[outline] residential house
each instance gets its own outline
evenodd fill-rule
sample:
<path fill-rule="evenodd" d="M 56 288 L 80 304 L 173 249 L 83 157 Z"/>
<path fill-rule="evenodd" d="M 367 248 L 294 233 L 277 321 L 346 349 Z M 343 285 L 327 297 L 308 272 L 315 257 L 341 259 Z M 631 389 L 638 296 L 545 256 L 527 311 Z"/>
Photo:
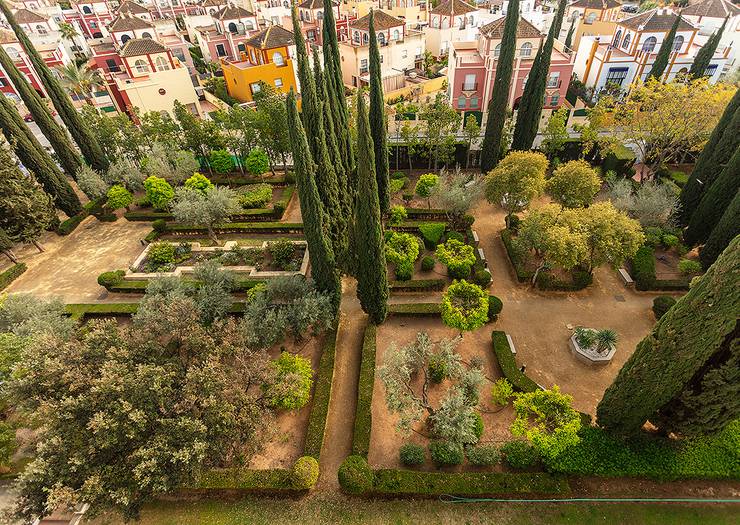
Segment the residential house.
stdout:
<path fill-rule="evenodd" d="M 81 0 L 77 2 L 73 0 L 71 3 L 72 7 L 71 11 L 65 11 L 65 20 L 70 23 L 76 23 L 81 28 L 84 35 L 88 38 L 94 39 L 107 37 L 108 33 L 105 27 L 114 17 L 114 10 L 111 4 L 106 0 Z"/>
<path fill-rule="evenodd" d="M 45 97 L 45 91 L 24 49 L 13 32 L 5 29 L 0 29 L 0 44 L 18 68 L 24 75 L 32 87 L 41 95 Z M 0 92 L 9 97 L 17 101 L 19 98 L 13 85 L 4 69 L 0 65 Z M 60 59 L 59 64 L 62 64 Z"/>
<path fill-rule="evenodd" d="M 298 5 L 298 13 L 305 39 L 309 42 L 319 45 L 323 45 L 322 32 L 325 4 L 325 0 L 305 0 Z M 348 31 L 349 23 L 357 18 L 356 16 L 340 11 L 340 2 L 332 0 L 338 41 L 342 41 L 348 39 Z"/>
<path fill-rule="evenodd" d="M 561 28 L 560 37 L 563 42 L 572 24 L 574 24 L 574 32 L 570 48 L 578 50 L 582 36 L 600 36 L 613 34 L 617 23 L 625 14 L 621 11 L 622 3 L 617 0 L 577 0 L 566 7 L 566 18 Z"/>
<path fill-rule="evenodd" d="M 431 8 L 430 3 L 425 0 L 377 0 L 376 7 L 395 17 L 404 19 L 409 27 L 416 28 L 421 24 L 429 20 L 428 14 L 428 8 Z"/>
<path fill-rule="evenodd" d="M 62 46 L 64 57 L 72 57 L 85 55 L 89 50 L 86 40 L 81 34 L 70 39 L 64 37 L 60 30 L 60 24 L 64 22 L 61 12 L 55 15 L 49 14 L 55 12 L 50 9 L 46 11 L 32 11 L 24 7 L 14 12 L 14 16 L 19 25 L 29 37 L 35 47 L 40 48 L 51 49 Z M 65 63 L 70 60 L 65 59 Z"/>
<path fill-rule="evenodd" d="M 452 42 L 459 41 L 470 41 L 475 39 L 478 32 L 478 27 L 480 20 L 478 8 L 462 0 L 442 0 L 437 6 L 432 9 L 429 15 L 429 26 L 425 29 L 426 41 L 426 50 L 437 56 L 447 56 Z"/>
<path fill-rule="evenodd" d="M 250 0 L 252 6 L 252 10 L 257 16 L 259 21 L 262 26 L 273 25 L 281 25 L 284 27 L 292 27 L 291 22 L 291 6 L 292 0 Z"/>
<path fill-rule="evenodd" d="M 740 45 L 740 7 L 727 0 L 702 0 L 697 3 L 692 4 L 681 11 L 682 16 L 699 29 L 694 41 L 703 45 L 709 37 L 719 29 L 726 19 L 727 23 L 720 40 L 719 47 L 729 49 L 725 66 L 725 73 L 730 73 L 738 68 L 737 57 L 738 49 Z"/>
<path fill-rule="evenodd" d="M 208 62 L 215 62 L 221 59 L 236 61 L 241 60 L 241 54 L 246 51 L 246 42 L 259 29 L 257 16 L 244 8 L 229 3 L 212 14 L 212 24 L 196 28 L 198 36 L 198 42 L 204 58 Z"/>
<path fill-rule="evenodd" d="M 133 0 L 125 0 L 120 6 L 117 11 L 119 15 L 123 14 L 136 16 L 141 19 L 149 22 L 153 22 L 153 17 L 149 9 L 138 3 Z"/>

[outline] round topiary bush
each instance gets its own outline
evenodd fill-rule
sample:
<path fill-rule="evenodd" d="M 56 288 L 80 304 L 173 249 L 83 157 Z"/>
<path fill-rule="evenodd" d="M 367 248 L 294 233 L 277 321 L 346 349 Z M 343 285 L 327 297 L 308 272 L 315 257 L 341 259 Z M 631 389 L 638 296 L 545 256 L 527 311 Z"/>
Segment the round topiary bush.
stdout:
<path fill-rule="evenodd" d="M 175 259 L 175 247 L 173 244 L 166 242 L 156 242 L 151 244 L 147 253 L 147 260 L 152 263 L 161 265 L 164 264 L 173 263 Z"/>
<path fill-rule="evenodd" d="M 670 296 L 659 296 L 654 299 L 652 309 L 654 313 L 657 321 L 677 302 L 674 298 Z"/>
<path fill-rule="evenodd" d="M 456 443 L 452 443 L 444 441 L 435 441 L 428 445 L 432 460 L 438 467 L 447 466 L 458 465 L 462 463 L 464 459 L 464 451 L 462 445 Z"/>
<path fill-rule="evenodd" d="M 496 296 L 492 295 L 488 297 L 489 308 L 488 309 L 488 319 L 490 323 L 497 320 L 498 315 L 502 311 L 503 305 L 502 301 Z"/>
<path fill-rule="evenodd" d="M 421 270 L 427 272 L 433 270 L 435 265 L 435 261 L 434 257 L 430 256 L 426 256 L 422 258 L 421 265 Z"/>
<path fill-rule="evenodd" d="M 365 458 L 358 455 L 351 455 L 346 458 L 340 466 L 338 473 L 338 480 L 340 485 L 344 491 L 350 494 L 358 495 L 370 491 L 373 487 L 374 479 L 374 475 Z"/>
<path fill-rule="evenodd" d="M 125 270 L 118 270 L 112 271 L 104 272 L 99 275 L 97 279 L 98 284 L 104 287 L 109 290 L 112 287 L 118 285 L 122 281 L 125 274 Z"/>
<path fill-rule="evenodd" d="M 318 479 L 319 473 L 319 463 L 315 458 L 308 456 L 303 456 L 298 459 L 293 466 L 291 474 L 291 482 L 293 487 L 297 489 L 306 490 L 314 486 Z"/>
<path fill-rule="evenodd" d="M 446 236 L 445 241 L 446 242 L 452 239 L 453 240 L 460 241 L 458 242 L 464 243 L 465 240 L 464 235 L 458 232 L 454 231 L 450 231 Z"/>
<path fill-rule="evenodd" d="M 480 270 L 476 271 L 473 278 L 473 282 L 479 286 L 483 288 L 488 288 L 490 285 L 492 280 L 491 275 L 489 271 L 485 269 Z"/>
<path fill-rule="evenodd" d="M 402 445 L 399 452 L 399 458 L 402 465 L 409 466 L 422 465 L 425 461 L 425 451 L 423 447 L 417 444 L 411 443 L 407 443 Z"/>
<path fill-rule="evenodd" d="M 526 469 L 534 467 L 541 460 L 538 452 L 532 445 L 525 441 L 512 441 L 503 445 L 501 450 L 506 460 L 507 464 L 513 468 L 520 469 Z"/>
<path fill-rule="evenodd" d="M 496 446 L 488 445 L 479 445 L 481 446 L 469 447 L 467 451 L 468 462 L 474 466 L 489 466 L 497 464 L 500 460 L 500 453 Z"/>

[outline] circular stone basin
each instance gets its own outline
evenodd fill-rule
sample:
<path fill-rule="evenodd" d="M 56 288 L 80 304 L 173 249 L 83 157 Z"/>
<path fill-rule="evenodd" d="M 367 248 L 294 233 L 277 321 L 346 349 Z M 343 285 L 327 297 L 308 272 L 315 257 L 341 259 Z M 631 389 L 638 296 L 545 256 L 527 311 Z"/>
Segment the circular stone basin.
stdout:
<path fill-rule="evenodd" d="M 586 364 L 599 366 L 608 364 L 612 359 L 616 351 L 616 348 L 611 349 L 608 353 L 598 353 L 595 349 L 589 348 L 584 349 L 579 346 L 574 333 L 570 338 L 569 341 L 571 352 L 577 359 Z"/>

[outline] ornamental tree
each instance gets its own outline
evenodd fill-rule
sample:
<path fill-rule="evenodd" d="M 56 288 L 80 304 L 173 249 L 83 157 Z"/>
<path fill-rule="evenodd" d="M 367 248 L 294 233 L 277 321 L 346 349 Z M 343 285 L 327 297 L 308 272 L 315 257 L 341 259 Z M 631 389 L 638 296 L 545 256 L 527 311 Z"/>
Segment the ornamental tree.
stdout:
<path fill-rule="evenodd" d="M 472 331 L 484 325 L 488 320 L 488 294 L 480 287 L 464 280 L 454 281 L 443 294 L 441 306 L 441 312 L 442 320 L 445 325 L 459 330 L 461 334 L 465 331 Z"/>
<path fill-rule="evenodd" d="M 123 185 L 114 185 L 107 191 L 107 198 L 106 207 L 112 210 L 124 208 L 128 209 L 133 202 L 133 196 Z"/>
<path fill-rule="evenodd" d="M 218 243 L 214 228 L 217 224 L 225 222 L 231 214 L 236 213 L 239 207 L 235 193 L 230 188 L 215 186 L 204 193 L 190 188 L 178 188 L 175 197 L 172 211 L 175 221 L 194 226 L 205 227 L 209 237 L 214 243 Z"/>
<path fill-rule="evenodd" d="M 544 137 L 542 146 L 549 158 L 555 157 L 563 148 L 569 137 L 567 130 L 567 124 L 568 110 L 563 107 L 553 112 L 549 118 L 544 133 Z"/>
<path fill-rule="evenodd" d="M 461 278 L 465 278 L 469 276 L 472 268 L 476 261 L 473 247 L 462 242 L 456 239 L 448 239 L 444 244 L 438 245 L 435 254 L 438 259 L 448 267 L 448 272 L 450 276 L 457 279 Z"/>
<path fill-rule="evenodd" d="M 89 199 L 94 200 L 105 196 L 109 186 L 97 171 L 85 164 L 80 167 L 76 173 L 76 180 L 79 188 Z"/>
<path fill-rule="evenodd" d="M 165 179 L 155 176 L 149 176 L 144 182 L 144 186 L 147 199 L 156 210 L 165 210 L 169 208 L 171 202 L 174 197 L 174 191 L 172 187 Z"/>
<path fill-rule="evenodd" d="M 415 187 L 415 193 L 420 197 L 427 198 L 428 208 L 431 208 L 431 198 L 435 189 L 438 185 L 439 181 L 439 177 L 431 173 L 420 175 Z"/>
<path fill-rule="evenodd" d="M 583 207 L 592 203 L 593 199 L 601 186 L 601 181 L 596 171 L 585 160 L 574 160 L 561 165 L 554 171 L 553 175 L 546 183 L 546 191 L 559 203 L 564 207 L 571 208 Z"/>
<path fill-rule="evenodd" d="M 396 265 L 396 276 L 398 280 L 407 280 L 411 279 L 413 272 L 413 265 L 420 253 L 420 248 L 418 238 L 412 234 L 395 232 L 391 231 L 387 236 L 385 246 L 386 260 L 391 263 Z"/>
<path fill-rule="evenodd" d="M 670 226 L 677 217 L 679 209 L 679 200 L 674 191 L 667 185 L 649 181 L 643 182 L 635 192 L 630 181 L 621 179 L 611 185 L 607 196 L 615 208 L 626 213 L 631 217 L 639 221 L 643 227 L 659 227 Z"/>
<path fill-rule="evenodd" d="M 436 206 L 445 210 L 451 228 L 464 228 L 470 225 L 465 223 L 465 216 L 477 202 L 481 194 L 481 188 L 480 179 L 471 177 L 457 168 L 452 172 L 442 170 L 437 187 L 433 195 L 433 200 Z"/>
<path fill-rule="evenodd" d="M 246 169 L 251 175 L 263 177 L 261 176 L 269 170 L 269 159 L 266 153 L 261 148 L 252 148 L 250 151 L 246 159 Z"/>
<path fill-rule="evenodd" d="M 214 186 L 209 179 L 205 176 L 200 173 L 196 172 L 190 178 L 186 179 L 184 184 L 186 188 L 187 187 L 205 194 L 209 190 Z"/>
<path fill-rule="evenodd" d="M 109 185 L 121 184 L 126 187 L 129 191 L 134 192 L 140 191 L 144 189 L 144 183 L 146 176 L 142 170 L 133 162 L 127 158 L 123 157 L 111 163 L 109 170 L 101 175 L 104 181 Z"/>
<path fill-rule="evenodd" d="M 209 156 L 209 164 L 213 170 L 220 174 L 225 174 L 234 170 L 234 164 L 232 156 L 230 152 L 224 149 L 219 149 L 211 152 Z"/>
<path fill-rule="evenodd" d="M 485 194 L 488 201 L 493 204 L 500 204 L 507 212 L 507 223 L 511 215 L 528 207 L 532 200 L 541 195 L 545 188 L 545 175 L 548 165 L 547 158 L 541 153 L 525 151 L 512 151 L 495 168 L 486 175 L 485 182 Z"/>

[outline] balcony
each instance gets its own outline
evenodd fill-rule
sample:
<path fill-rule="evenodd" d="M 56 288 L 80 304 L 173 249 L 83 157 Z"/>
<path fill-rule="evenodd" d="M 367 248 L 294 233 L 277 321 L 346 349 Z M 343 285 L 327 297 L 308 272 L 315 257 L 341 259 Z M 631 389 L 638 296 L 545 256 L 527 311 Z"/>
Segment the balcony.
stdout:
<path fill-rule="evenodd" d="M 478 82 L 472 83 L 463 82 L 462 84 L 461 82 L 461 87 L 462 91 L 477 91 L 478 89 Z"/>

